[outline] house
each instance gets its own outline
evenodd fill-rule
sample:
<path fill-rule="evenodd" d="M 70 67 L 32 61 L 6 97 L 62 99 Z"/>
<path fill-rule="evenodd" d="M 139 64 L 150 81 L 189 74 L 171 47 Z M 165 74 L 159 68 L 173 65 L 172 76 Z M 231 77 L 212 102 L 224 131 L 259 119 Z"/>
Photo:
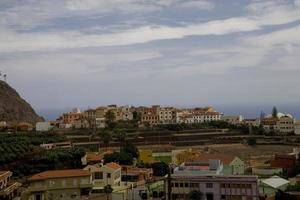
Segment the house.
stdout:
<path fill-rule="evenodd" d="M 102 162 L 104 158 L 104 157 L 106 154 L 110 154 L 114 152 L 111 151 L 105 151 L 101 152 L 86 152 L 86 153 L 81 159 L 82 164 L 83 166 L 97 164 Z"/>
<path fill-rule="evenodd" d="M 61 148 L 71 148 L 72 146 L 71 142 L 67 142 L 69 141 L 65 142 L 51 143 L 45 144 L 41 144 L 40 147 L 45 149 L 47 150 Z"/>
<path fill-rule="evenodd" d="M 223 174 L 230 175 L 243 175 L 245 172 L 246 167 L 245 162 L 238 157 L 228 155 L 220 154 L 209 154 L 203 153 L 199 154 L 199 153 L 195 155 L 197 156 L 193 156 L 193 161 L 200 161 L 219 160 L 222 162 L 223 166 Z"/>
<path fill-rule="evenodd" d="M 47 121 L 48 122 L 37 122 L 36 125 L 36 131 L 41 132 L 46 132 L 52 129 L 53 127 L 51 126 L 51 122 Z"/>
<path fill-rule="evenodd" d="M 261 120 L 258 118 L 254 119 L 244 119 L 242 123 L 245 125 L 251 127 L 249 126 L 255 127 L 259 127 L 261 123 Z"/>
<path fill-rule="evenodd" d="M 270 196 L 274 195 L 278 190 L 285 191 L 290 182 L 289 181 L 278 176 L 274 176 L 267 179 L 264 179 L 260 181 L 259 189 L 260 193 L 261 194 L 265 195 Z"/>
<path fill-rule="evenodd" d="M 27 131 L 25 132 L 29 131 L 32 131 L 33 129 L 33 125 L 29 123 L 25 122 L 20 122 L 22 123 L 18 123 L 17 126 L 17 130 L 22 131 Z"/>
<path fill-rule="evenodd" d="M 219 160 L 208 160 L 210 161 L 192 162 L 188 162 L 182 163 L 178 168 L 177 166 L 174 170 L 174 174 L 177 175 L 193 175 L 191 174 L 198 175 L 204 175 L 202 174 L 209 175 L 218 175 L 223 174 L 223 165 L 221 161 Z"/>
<path fill-rule="evenodd" d="M 89 165 L 84 168 L 85 171 L 88 171 L 92 173 L 92 176 L 93 190 L 103 190 L 103 188 L 107 185 L 111 185 L 113 188 L 121 185 L 121 166 L 115 163 L 108 163 L 104 165 L 101 164 Z"/>
<path fill-rule="evenodd" d="M 10 179 L 13 173 L 9 171 L 0 171 L 0 199 L 3 200 L 13 200 L 20 196 L 20 192 L 19 189 L 21 186 L 21 184 L 20 183 L 11 181 Z"/>
<path fill-rule="evenodd" d="M 230 173 L 233 175 L 241 175 L 245 174 L 245 162 L 238 157 L 236 157 L 229 163 Z"/>
<path fill-rule="evenodd" d="M 28 192 L 29 200 L 43 200 L 54 199 L 75 200 L 80 200 L 85 197 L 89 196 L 90 192 L 92 188 L 92 177 L 90 172 L 84 170 L 78 169 L 72 169 L 68 170 L 61 170 L 47 171 L 34 175 L 28 179 L 29 183 Z"/>
<path fill-rule="evenodd" d="M 296 163 L 296 156 L 294 155 L 275 155 L 274 159 L 271 162 L 271 167 L 274 167 L 286 169 L 290 169 L 294 167 Z"/>
<path fill-rule="evenodd" d="M 222 115 L 221 120 L 226 122 L 230 124 L 237 125 L 241 124 L 243 121 L 243 116 L 239 115 L 237 116 L 223 116 Z"/>
<path fill-rule="evenodd" d="M 195 174 L 188 172 L 189 173 L 175 174 L 177 173 L 171 175 L 171 179 L 170 186 L 168 181 L 166 181 L 166 193 L 169 193 L 168 188 L 171 188 L 172 199 L 182 200 L 189 199 L 189 195 L 191 191 L 200 191 L 203 195 L 205 200 L 225 200 L 229 199 L 246 200 L 259 200 L 258 185 L 258 176 L 229 176 L 217 175 Z"/>
<path fill-rule="evenodd" d="M 147 168 L 140 168 L 132 166 L 122 165 L 122 182 L 126 182 L 127 184 L 131 184 L 134 186 L 142 185 L 149 181 L 151 181 L 153 178 L 153 169 Z"/>

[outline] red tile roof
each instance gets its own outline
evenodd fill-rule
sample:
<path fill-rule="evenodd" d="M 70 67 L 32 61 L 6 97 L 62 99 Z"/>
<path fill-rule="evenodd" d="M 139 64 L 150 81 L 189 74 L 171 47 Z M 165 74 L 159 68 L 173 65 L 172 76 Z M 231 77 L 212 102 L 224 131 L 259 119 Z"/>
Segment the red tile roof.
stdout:
<path fill-rule="evenodd" d="M 72 169 L 68 170 L 59 170 L 47 171 L 34 175 L 30 178 L 28 180 L 30 181 L 43 180 L 57 178 L 64 178 L 77 177 L 81 177 L 90 176 L 91 174 L 90 172 L 80 169 Z"/>
<path fill-rule="evenodd" d="M 106 167 L 116 170 L 121 168 L 122 167 L 118 164 L 114 163 L 109 163 L 105 165 Z"/>

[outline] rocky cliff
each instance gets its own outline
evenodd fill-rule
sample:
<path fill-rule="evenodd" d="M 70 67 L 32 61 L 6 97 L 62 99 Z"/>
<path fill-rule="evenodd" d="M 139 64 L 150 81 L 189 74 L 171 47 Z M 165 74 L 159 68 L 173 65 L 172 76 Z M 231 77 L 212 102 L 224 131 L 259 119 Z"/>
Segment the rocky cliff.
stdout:
<path fill-rule="evenodd" d="M 28 103 L 23 99 L 21 97 L 17 92 L 16 90 L 11 87 L 5 82 L 0 80 L 0 121 L 13 122 L 28 122 L 33 124 L 38 121 L 43 121 L 42 117 L 38 116 L 29 103 Z"/>

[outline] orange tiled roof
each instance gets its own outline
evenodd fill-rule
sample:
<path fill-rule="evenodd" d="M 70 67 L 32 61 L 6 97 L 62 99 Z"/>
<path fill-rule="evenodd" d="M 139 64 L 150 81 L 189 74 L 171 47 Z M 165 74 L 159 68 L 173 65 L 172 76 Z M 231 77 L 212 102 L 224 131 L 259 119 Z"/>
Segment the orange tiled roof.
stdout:
<path fill-rule="evenodd" d="M 106 167 L 116 170 L 121 168 L 121 166 L 119 164 L 115 163 L 109 163 L 105 165 Z"/>
<path fill-rule="evenodd" d="M 80 169 L 71 169 L 69 170 L 59 170 L 47 171 L 34 175 L 30 178 L 28 180 L 30 181 L 43 180 L 57 178 L 62 178 L 79 177 L 90 176 L 91 174 L 90 172 Z"/>

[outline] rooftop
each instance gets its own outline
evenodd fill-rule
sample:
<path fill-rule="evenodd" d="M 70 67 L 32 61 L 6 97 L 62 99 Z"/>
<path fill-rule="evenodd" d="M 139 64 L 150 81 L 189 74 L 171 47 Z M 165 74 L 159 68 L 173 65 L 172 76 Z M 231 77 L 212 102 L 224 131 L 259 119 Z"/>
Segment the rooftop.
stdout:
<path fill-rule="evenodd" d="M 263 183 L 271 187 L 276 189 L 282 186 L 290 183 L 289 181 L 278 176 L 273 176 L 273 177 L 266 179 L 262 180 L 262 184 Z"/>
<path fill-rule="evenodd" d="M 121 166 L 119 164 L 115 163 L 107 163 L 109 164 L 105 164 L 105 166 L 111 169 L 112 169 L 116 170 L 121 168 Z"/>
<path fill-rule="evenodd" d="M 34 175 L 30 178 L 27 180 L 32 181 L 43 180 L 57 178 L 63 178 L 80 177 L 89 176 L 91 175 L 90 172 L 80 169 L 71 169 L 69 170 L 59 170 L 47 171 Z"/>

